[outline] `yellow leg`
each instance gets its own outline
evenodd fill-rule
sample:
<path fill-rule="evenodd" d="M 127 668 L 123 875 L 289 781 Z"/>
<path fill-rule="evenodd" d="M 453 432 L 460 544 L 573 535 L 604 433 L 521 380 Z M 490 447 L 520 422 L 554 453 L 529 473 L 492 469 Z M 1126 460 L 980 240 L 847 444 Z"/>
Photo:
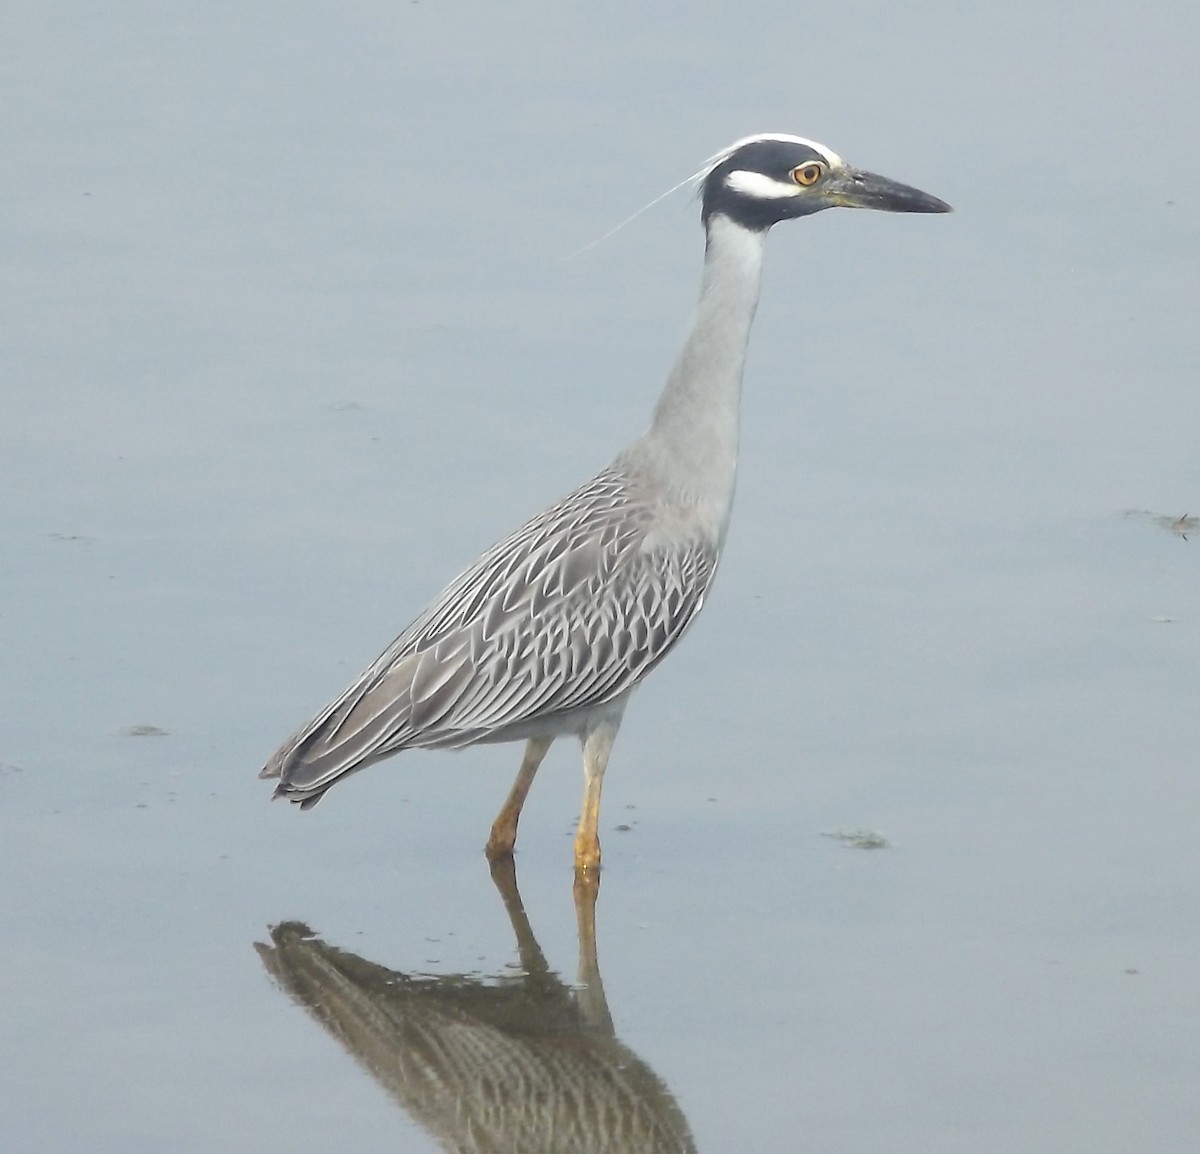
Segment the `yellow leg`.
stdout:
<path fill-rule="evenodd" d="M 576 875 L 598 871 L 600 864 L 600 844 L 597 832 L 603 777 L 620 722 L 620 717 L 606 719 L 586 734 L 583 745 L 583 760 L 585 784 L 580 820 L 574 844 Z"/>
<path fill-rule="evenodd" d="M 494 822 L 485 850 L 487 858 L 493 862 L 513 853 L 521 810 L 539 766 L 553 741 L 553 736 L 528 739 L 522 762 L 515 781 L 505 802 Z"/>

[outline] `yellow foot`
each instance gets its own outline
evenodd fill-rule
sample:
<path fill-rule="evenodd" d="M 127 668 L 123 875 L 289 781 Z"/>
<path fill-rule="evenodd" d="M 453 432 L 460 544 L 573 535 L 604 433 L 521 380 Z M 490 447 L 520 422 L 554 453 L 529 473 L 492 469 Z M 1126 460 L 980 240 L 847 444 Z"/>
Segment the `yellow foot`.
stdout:
<path fill-rule="evenodd" d="M 484 852 L 489 862 L 494 864 L 513 857 L 515 839 L 497 838 L 493 835 L 486 844 Z"/>
<path fill-rule="evenodd" d="M 599 839 L 593 834 L 589 837 L 583 834 L 577 834 L 574 843 L 574 856 L 576 873 L 589 872 L 598 872 L 601 864 L 601 856 Z"/>
<path fill-rule="evenodd" d="M 487 843 L 485 847 L 485 853 L 490 863 L 504 858 L 512 856 L 515 846 L 517 831 L 516 822 L 505 821 L 502 817 L 494 823 Z"/>
<path fill-rule="evenodd" d="M 582 868 L 577 865 L 574 872 L 573 892 L 577 911 L 589 911 L 594 918 L 594 908 L 599 889 L 601 872 L 598 866 L 589 868 Z"/>

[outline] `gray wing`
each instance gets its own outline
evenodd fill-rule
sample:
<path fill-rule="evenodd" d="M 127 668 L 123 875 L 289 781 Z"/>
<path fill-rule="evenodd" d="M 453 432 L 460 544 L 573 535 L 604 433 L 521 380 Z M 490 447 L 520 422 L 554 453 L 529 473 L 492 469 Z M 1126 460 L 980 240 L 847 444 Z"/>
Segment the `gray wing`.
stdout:
<path fill-rule="evenodd" d="M 282 777 L 276 794 L 312 803 L 338 778 L 407 747 L 456 747 L 499 736 L 510 727 L 605 703 L 630 689 L 660 661 L 699 610 L 716 567 L 717 548 L 698 534 L 664 532 L 654 503 L 613 466 L 497 544 L 451 584 L 354 684 L 280 748 L 261 775 Z"/>

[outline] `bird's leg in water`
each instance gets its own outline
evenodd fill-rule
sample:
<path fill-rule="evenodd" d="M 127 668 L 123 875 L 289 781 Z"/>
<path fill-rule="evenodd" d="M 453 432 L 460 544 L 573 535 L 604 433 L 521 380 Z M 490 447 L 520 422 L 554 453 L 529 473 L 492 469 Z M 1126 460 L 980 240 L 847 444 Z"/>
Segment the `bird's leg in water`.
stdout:
<path fill-rule="evenodd" d="M 494 821 L 485 850 L 487 858 L 493 862 L 505 856 L 511 856 L 514 849 L 521 810 L 536 773 L 552 742 L 554 737 L 539 737 L 528 739 L 519 771 L 505 803 Z"/>
<path fill-rule="evenodd" d="M 576 874 L 599 870 L 601 853 L 597 831 L 603 778 L 609 756 L 620 726 L 620 718 L 607 717 L 588 730 L 583 741 L 583 761 L 585 784 L 580 820 L 574 844 Z"/>

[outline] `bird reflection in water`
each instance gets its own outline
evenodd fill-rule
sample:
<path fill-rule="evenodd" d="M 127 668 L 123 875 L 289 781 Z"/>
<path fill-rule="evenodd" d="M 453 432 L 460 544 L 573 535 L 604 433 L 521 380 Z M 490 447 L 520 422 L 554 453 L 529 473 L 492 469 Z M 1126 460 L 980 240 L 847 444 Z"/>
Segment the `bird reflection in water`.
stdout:
<path fill-rule="evenodd" d="M 679 1153 L 696 1150 L 685 1118 L 662 1079 L 615 1036 L 597 962 L 594 885 L 577 886 L 575 895 L 579 944 L 578 983 L 571 987 L 551 970 L 533 933 L 518 892 L 512 858 L 498 862 L 491 871 L 514 930 L 522 971 L 491 976 L 409 974 L 393 971 L 322 941 L 300 922 L 283 923 L 271 930 L 271 945 L 254 944 L 270 975 L 296 1002 L 310 1012 L 447 1151 L 526 1154 Z"/>

